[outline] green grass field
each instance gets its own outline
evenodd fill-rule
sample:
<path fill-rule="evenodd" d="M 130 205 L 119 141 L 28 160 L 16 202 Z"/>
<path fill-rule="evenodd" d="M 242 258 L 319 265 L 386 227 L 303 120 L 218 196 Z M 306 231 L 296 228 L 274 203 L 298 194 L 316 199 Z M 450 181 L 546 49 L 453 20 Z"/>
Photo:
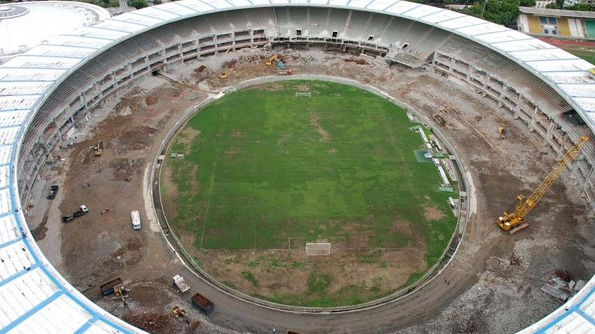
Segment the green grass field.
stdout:
<path fill-rule="evenodd" d="M 565 48 L 565 50 L 572 54 L 585 60 L 592 64 L 595 64 L 595 50 L 589 49 L 580 49 L 582 50 L 571 48 Z"/>
<path fill-rule="evenodd" d="M 369 248 L 411 246 L 410 234 L 394 228 L 396 221 L 409 221 L 425 241 L 428 267 L 436 262 L 444 250 L 457 223 L 447 204 L 449 194 L 437 192 L 440 179 L 434 164 L 416 162 L 414 150 L 423 148 L 423 142 L 419 134 L 408 129 L 415 124 L 409 121 L 404 111 L 382 98 L 354 87 L 319 81 L 290 81 L 251 88 L 231 94 L 209 105 L 194 116 L 174 139 L 168 151 L 165 165 L 171 170 L 178 195 L 172 199 L 176 207 L 175 214 L 166 213 L 175 228 L 182 228 L 196 236 L 194 246 L 203 249 L 259 249 L 288 248 L 288 237 L 298 240 L 311 241 L 341 236 L 348 237 L 350 233 L 367 233 Z M 428 221 L 423 216 L 428 207 L 444 213 L 439 219 Z M 306 87 L 312 91 L 312 97 L 295 97 L 295 92 Z M 184 153 L 184 159 L 170 159 L 171 152 Z M 358 226 L 346 231 L 345 226 Z"/>

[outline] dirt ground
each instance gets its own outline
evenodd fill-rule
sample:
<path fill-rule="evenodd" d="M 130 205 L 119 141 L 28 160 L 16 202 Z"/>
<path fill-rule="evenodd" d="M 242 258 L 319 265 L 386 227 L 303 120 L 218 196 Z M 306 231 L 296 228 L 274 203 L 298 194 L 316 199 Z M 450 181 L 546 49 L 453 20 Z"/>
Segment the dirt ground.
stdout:
<path fill-rule="evenodd" d="M 169 248 L 153 217 L 145 175 L 166 133 L 184 113 L 210 94 L 245 79 L 277 74 L 264 64 L 265 54 L 257 50 L 245 50 L 172 67 L 165 71 L 166 75 L 185 84 L 181 85 L 159 77 L 148 77 L 115 96 L 110 97 L 92 113 L 89 122 L 80 119 L 72 148 L 65 145 L 58 154 L 67 158 L 47 167 L 39 183 L 41 197 L 28 212 L 30 227 L 44 254 L 73 285 L 110 312 L 151 332 L 222 333 L 269 333 L 273 327 L 280 333 L 289 329 L 306 333 L 511 333 L 531 324 L 561 305 L 538 290 L 556 270 L 566 270 L 574 279 L 589 279 L 595 269 L 595 223 L 584 214 L 585 203 L 567 175 L 557 182 L 529 217 L 530 228 L 511 236 L 501 232 L 494 221 L 502 211 L 512 209 L 515 194 L 530 192 L 550 170 L 555 157 L 540 139 L 489 100 L 481 98 L 461 82 L 443 79 L 424 70 L 408 70 L 397 67 L 388 68 L 383 59 L 318 51 L 283 51 L 288 68 L 299 74 L 325 74 L 355 79 L 378 87 L 430 119 L 442 119 L 437 126 L 455 147 L 472 182 L 467 192 L 475 195 L 471 203 L 471 218 L 461 247 L 451 265 L 438 277 L 418 291 L 394 303 L 371 310 L 345 314 L 299 315 L 270 310 L 231 298 L 193 276 Z M 171 276 L 181 272 L 194 289 L 214 300 L 217 310 L 207 319 L 189 305 L 189 294 L 181 296 L 170 286 Z M 98 285 L 119 276 L 131 290 L 125 307 L 121 301 L 99 297 Z M 82 204 L 88 205 L 90 213 L 67 224 L 61 222 L 60 217 L 75 211 Z M 189 311 L 189 324 L 172 316 L 169 308 L 178 303 Z M 141 231 L 131 230 L 130 211 L 134 209 L 140 210 L 144 225 Z M 56 200 L 47 201 L 44 195 L 51 184 L 59 184 L 61 188 Z M 103 156 L 95 157 L 92 148 L 101 139 L 105 144 Z M 219 79 L 219 73 L 232 64 L 235 68 L 226 79 Z M 505 139 L 498 139 L 497 125 L 506 126 L 508 135 Z"/>

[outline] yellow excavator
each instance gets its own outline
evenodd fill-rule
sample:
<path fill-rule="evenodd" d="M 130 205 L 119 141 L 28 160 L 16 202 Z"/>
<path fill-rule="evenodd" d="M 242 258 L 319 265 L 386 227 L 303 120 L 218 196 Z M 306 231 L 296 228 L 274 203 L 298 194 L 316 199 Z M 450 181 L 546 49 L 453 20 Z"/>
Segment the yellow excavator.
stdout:
<path fill-rule="evenodd" d="M 277 54 L 273 54 L 266 62 L 267 67 L 268 66 L 271 66 L 273 62 L 278 60 L 279 59 Z"/>
<path fill-rule="evenodd" d="M 225 79 L 231 75 L 234 71 L 234 68 L 232 67 L 228 67 L 228 68 L 224 70 L 224 71 L 220 73 L 219 78 L 221 79 Z"/>
<path fill-rule="evenodd" d="M 506 135 L 506 131 L 505 127 L 501 126 L 498 126 L 499 139 L 504 139 Z"/>
<path fill-rule="evenodd" d="M 581 136 L 579 141 L 570 149 L 566 152 L 561 161 L 558 162 L 544 180 L 533 192 L 530 196 L 526 198 L 521 195 L 517 195 L 517 202 L 515 211 L 511 213 L 504 212 L 503 216 L 499 217 L 497 223 L 499 227 L 511 234 L 513 234 L 529 226 L 524 220 L 524 218 L 537 204 L 542 198 L 547 191 L 558 178 L 560 174 L 564 171 L 566 167 L 571 165 L 573 161 L 577 158 L 584 145 L 589 141 L 589 137 L 585 136 Z"/>
<path fill-rule="evenodd" d="M 176 305 L 171 308 L 171 311 L 175 318 L 183 318 L 186 316 L 186 312 L 180 305 Z"/>

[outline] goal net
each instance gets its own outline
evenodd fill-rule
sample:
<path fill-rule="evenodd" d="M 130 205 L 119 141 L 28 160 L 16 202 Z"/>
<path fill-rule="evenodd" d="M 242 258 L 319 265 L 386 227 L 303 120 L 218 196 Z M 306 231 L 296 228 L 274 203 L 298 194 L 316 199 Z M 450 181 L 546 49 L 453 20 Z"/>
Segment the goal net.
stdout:
<path fill-rule="evenodd" d="M 306 97 L 311 98 L 311 92 L 295 92 L 295 96 L 296 98 L 299 97 Z"/>
<path fill-rule="evenodd" d="M 325 242 L 327 243 L 306 243 L 306 255 L 312 256 L 321 255 L 330 255 L 331 249 L 331 243 Z"/>

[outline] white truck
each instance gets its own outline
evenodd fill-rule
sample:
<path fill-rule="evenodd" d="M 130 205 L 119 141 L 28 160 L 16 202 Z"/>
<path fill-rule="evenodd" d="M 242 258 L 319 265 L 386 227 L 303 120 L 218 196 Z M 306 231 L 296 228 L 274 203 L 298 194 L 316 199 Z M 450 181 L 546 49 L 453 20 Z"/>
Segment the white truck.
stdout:
<path fill-rule="evenodd" d="M 131 216 L 132 226 L 134 230 L 140 230 L 141 228 L 141 223 L 140 214 L 138 210 L 135 210 L 131 211 Z"/>
<path fill-rule="evenodd" d="M 175 275 L 173 278 L 172 282 L 172 286 L 175 287 L 176 287 L 181 291 L 179 292 L 184 293 L 190 290 L 190 286 L 187 284 L 186 283 L 184 279 L 181 275 Z"/>

